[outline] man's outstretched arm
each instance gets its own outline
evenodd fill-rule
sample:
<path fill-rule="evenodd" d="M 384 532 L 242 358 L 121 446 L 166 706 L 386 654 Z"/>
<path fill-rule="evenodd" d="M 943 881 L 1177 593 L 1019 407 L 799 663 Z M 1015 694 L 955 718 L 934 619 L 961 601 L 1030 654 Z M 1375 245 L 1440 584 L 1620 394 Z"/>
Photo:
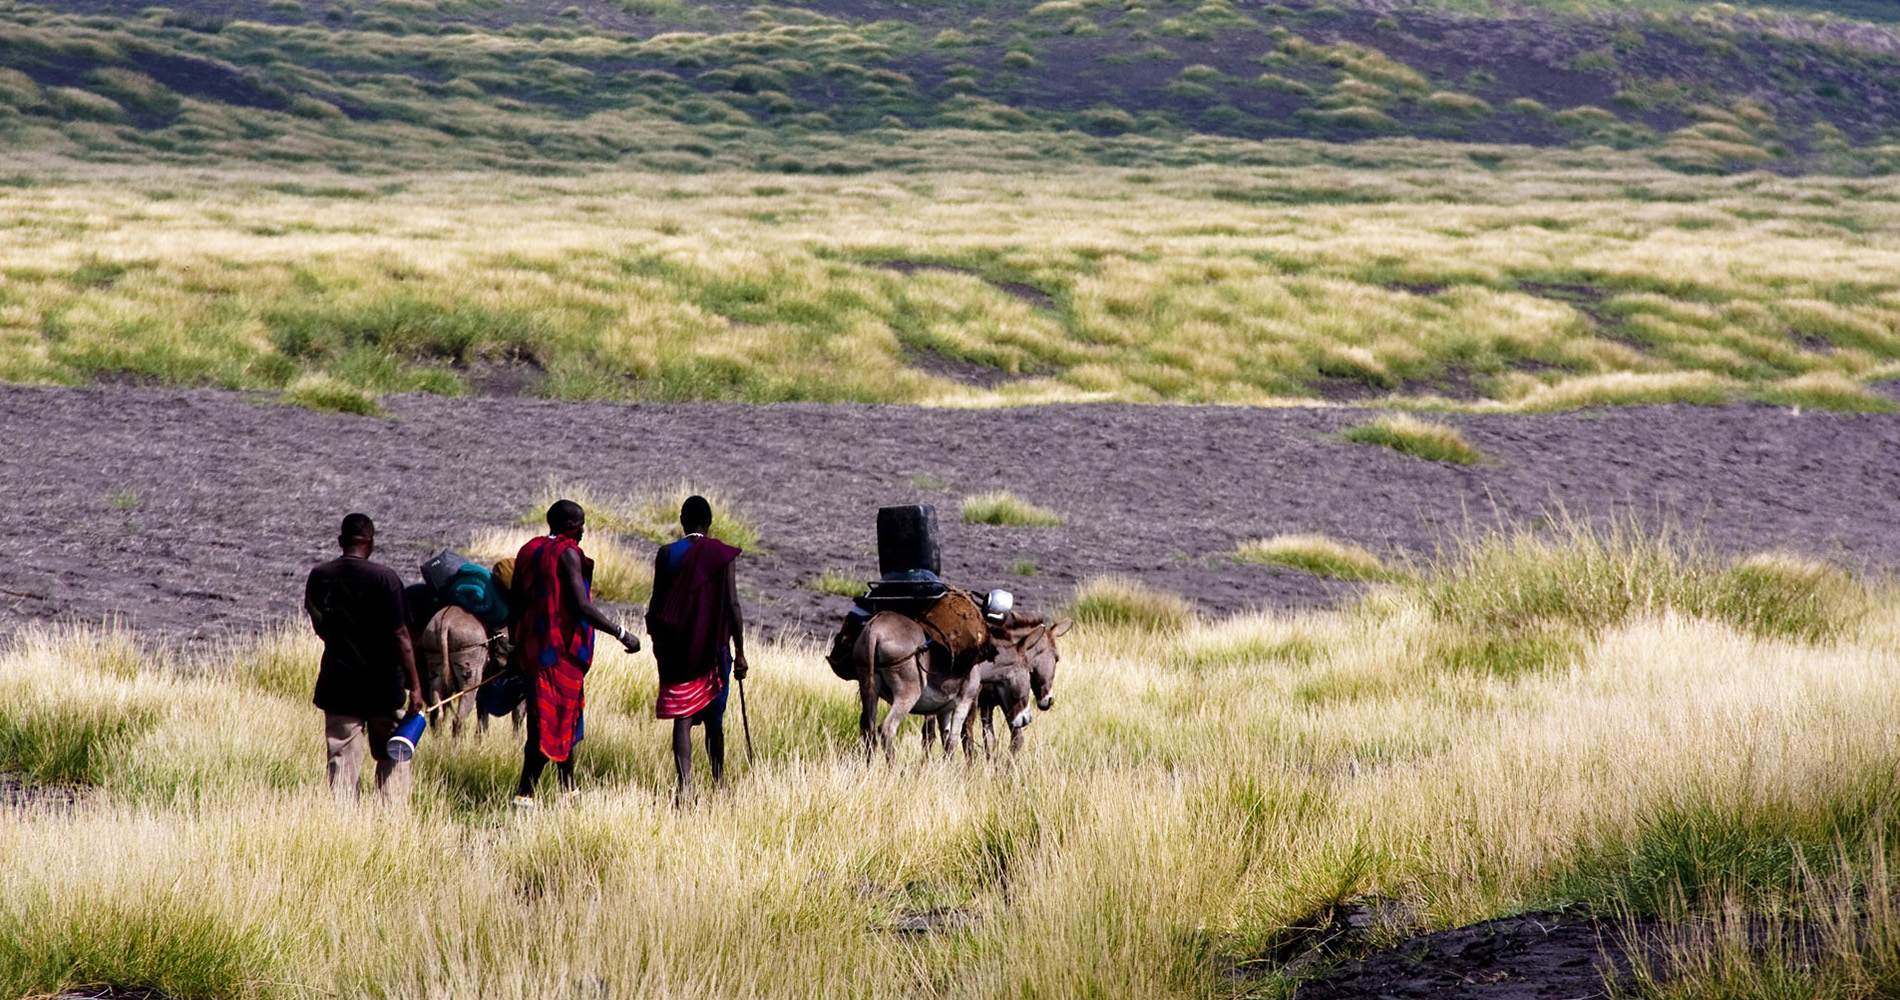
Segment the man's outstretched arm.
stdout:
<path fill-rule="evenodd" d="M 561 553 L 558 566 L 569 607 L 578 617 L 604 632 L 617 638 L 629 653 L 639 652 L 640 642 L 637 634 L 626 630 L 606 616 L 584 596 L 587 592 L 582 569 L 581 554 L 576 550 L 571 548 Z"/>

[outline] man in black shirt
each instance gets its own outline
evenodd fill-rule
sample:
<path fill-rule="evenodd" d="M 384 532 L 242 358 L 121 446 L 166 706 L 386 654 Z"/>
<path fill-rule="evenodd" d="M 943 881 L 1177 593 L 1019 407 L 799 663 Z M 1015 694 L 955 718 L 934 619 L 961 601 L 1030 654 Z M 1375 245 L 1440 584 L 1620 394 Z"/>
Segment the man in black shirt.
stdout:
<path fill-rule="evenodd" d="M 375 783 L 380 799 L 407 798 L 408 766 L 388 759 L 385 745 L 399 722 L 406 696 L 413 711 L 426 705 L 407 626 L 402 583 L 394 570 L 368 560 L 374 546 L 374 526 L 369 516 L 355 512 L 344 517 L 338 539 L 342 556 L 313 568 L 307 580 L 304 607 L 325 647 L 313 701 L 325 714 L 328 781 L 339 802 L 353 802 L 358 795 L 364 741 L 376 762 Z"/>

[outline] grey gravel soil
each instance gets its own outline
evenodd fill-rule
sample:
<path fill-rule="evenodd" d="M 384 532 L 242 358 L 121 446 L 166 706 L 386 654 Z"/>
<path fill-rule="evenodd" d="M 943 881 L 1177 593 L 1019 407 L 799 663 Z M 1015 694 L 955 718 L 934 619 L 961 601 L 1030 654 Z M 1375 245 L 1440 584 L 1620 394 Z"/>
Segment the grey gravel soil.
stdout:
<path fill-rule="evenodd" d="M 340 515 L 360 508 L 379 523 L 379 555 L 411 580 L 428 552 L 465 543 L 474 529 L 514 522 L 552 476 L 609 494 L 686 479 L 720 489 L 760 522 L 766 547 L 741 564 L 749 615 L 765 634 L 827 634 L 848 602 L 800 586 L 829 567 L 871 576 L 875 568 L 874 509 L 887 503 L 934 502 L 940 510 L 945 577 L 966 588 L 1008 587 L 1032 614 L 1056 611 L 1083 577 L 1117 572 L 1190 597 L 1208 613 L 1337 605 L 1358 591 L 1295 571 L 1235 563 L 1230 554 L 1240 541 L 1282 532 L 1320 532 L 1360 543 L 1389 558 L 1424 558 L 1474 526 L 1537 518 L 1558 506 L 1597 518 L 1619 511 L 1681 523 L 1729 552 L 1782 548 L 1881 570 L 1900 565 L 1900 417 L 1802 412 L 1766 407 L 1649 407 L 1555 415 L 1444 415 L 1496 463 L 1463 467 L 1427 462 L 1330 436 L 1370 414 L 1361 410 L 1079 405 L 977 411 L 855 405 L 615 404 L 488 398 L 392 397 L 387 419 L 314 412 L 241 393 L 105 385 L 84 388 L 0 387 L 0 520 L 8 542 L 0 567 L 0 629 L 50 619 L 97 621 L 113 615 L 142 632 L 189 645 L 296 616 L 306 568 L 332 554 Z M 1066 515 L 1058 529 L 965 525 L 956 516 L 961 496 L 1002 488 Z M 1035 562 L 1034 576 L 1009 572 L 1020 559 Z"/>

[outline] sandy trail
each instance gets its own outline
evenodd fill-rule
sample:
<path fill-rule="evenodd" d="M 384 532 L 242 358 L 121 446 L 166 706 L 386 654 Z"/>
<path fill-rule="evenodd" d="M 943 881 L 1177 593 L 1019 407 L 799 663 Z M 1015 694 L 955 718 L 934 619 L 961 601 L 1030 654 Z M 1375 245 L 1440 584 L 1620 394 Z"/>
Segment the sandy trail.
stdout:
<path fill-rule="evenodd" d="M 1074 405 L 983 411 L 840 405 L 614 404 L 410 396 L 389 400 L 390 419 L 320 414 L 232 392 L 100 386 L 84 388 L 0 387 L 0 509 L 9 545 L 0 566 L 0 628 L 36 620 L 121 618 L 139 630 L 191 644 L 296 615 L 306 568 L 330 555 L 339 516 L 358 508 L 378 519 L 380 557 L 414 580 L 419 559 L 439 547 L 463 545 L 475 529 L 513 522 L 549 477 L 581 481 L 606 494 L 687 478 L 735 496 L 761 524 L 767 548 L 741 564 L 751 617 L 766 633 L 826 633 L 847 602 L 799 586 L 825 568 L 873 572 L 875 507 L 924 500 L 940 506 L 945 576 L 964 587 L 1009 587 L 1033 613 L 1057 609 L 1080 578 L 1118 572 L 1191 597 L 1209 612 L 1332 605 L 1355 590 L 1291 571 L 1237 564 L 1228 556 L 1239 541 L 1282 532 L 1324 532 L 1388 555 L 1425 555 L 1473 522 L 1536 517 L 1556 504 L 1598 517 L 1620 509 L 1681 520 L 1729 551 L 1783 548 L 1885 569 L 1900 564 L 1900 418 L 1755 408 L 1656 407 L 1548 416 L 1444 416 L 1499 463 L 1466 468 L 1424 462 L 1328 436 L 1367 415 L 1361 410 Z M 1002 487 L 1065 514 L 1063 528 L 965 526 L 955 516 L 960 496 Z M 1008 572 L 1018 560 L 1034 560 L 1034 576 Z"/>

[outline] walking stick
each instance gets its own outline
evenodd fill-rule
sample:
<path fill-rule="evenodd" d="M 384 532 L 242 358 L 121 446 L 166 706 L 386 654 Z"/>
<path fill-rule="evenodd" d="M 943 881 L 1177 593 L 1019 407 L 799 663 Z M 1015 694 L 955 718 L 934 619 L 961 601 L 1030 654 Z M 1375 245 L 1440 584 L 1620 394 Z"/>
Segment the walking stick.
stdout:
<path fill-rule="evenodd" d="M 748 757 L 748 765 L 752 767 L 755 763 L 752 741 L 749 726 L 749 717 L 747 712 L 744 688 L 743 677 L 735 678 L 740 698 L 741 708 L 742 726 L 746 742 Z"/>

